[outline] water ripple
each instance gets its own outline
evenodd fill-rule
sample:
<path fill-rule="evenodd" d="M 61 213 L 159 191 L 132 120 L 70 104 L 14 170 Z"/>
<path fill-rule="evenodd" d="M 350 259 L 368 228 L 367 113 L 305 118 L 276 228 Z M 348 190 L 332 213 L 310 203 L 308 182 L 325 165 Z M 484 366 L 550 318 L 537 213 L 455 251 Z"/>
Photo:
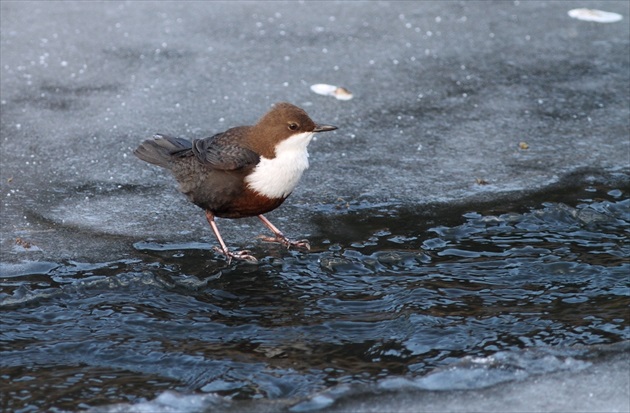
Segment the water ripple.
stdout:
<path fill-rule="evenodd" d="M 319 251 L 311 253 L 272 251 L 258 265 L 228 265 L 210 252 L 210 245 L 201 243 L 177 244 L 146 241 L 135 243 L 136 257 L 109 263 L 50 262 L 2 264 L 0 303 L 0 357 L 9 409 L 78 408 L 86 403 L 99 404 L 154 397 L 165 389 L 215 393 L 237 399 L 302 397 L 339 384 L 373 383 L 390 376 L 420 377 L 465 356 L 478 357 L 535 346 L 565 346 L 613 343 L 629 339 L 627 308 L 629 294 L 630 252 L 627 239 L 630 228 L 630 205 L 626 190 L 606 188 L 598 199 L 549 203 L 523 213 L 470 212 L 462 216 L 460 224 L 420 230 L 420 218 L 390 216 L 381 227 L 352 227 L 352 234 L 362 233 L 363 240 L 323 245 Z M 437 375 L 413 384 L 431 386 Z M 344 219 L 354 222 L 351 211 Z M 463 375 L 452 383 L 468 380 Z M 263 256 L 262 246 L 254 253 Z"/>

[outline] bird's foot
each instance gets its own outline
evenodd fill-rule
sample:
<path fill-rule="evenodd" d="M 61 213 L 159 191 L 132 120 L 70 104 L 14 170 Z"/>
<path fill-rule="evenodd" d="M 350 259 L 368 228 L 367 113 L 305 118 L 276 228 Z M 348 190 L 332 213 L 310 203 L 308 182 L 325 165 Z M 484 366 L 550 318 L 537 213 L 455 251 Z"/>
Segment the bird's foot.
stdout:
<path fill-rule="evenodd" d="M 254 256 L 249 254 L 249 251 L 244 250 L 240 251 L 232 252 L 228 250 L 224 250 L 218 247 L 213 248 L 216 252 L 225 256 L 227 260 L 228 264 L 230 264 L 233 258 L 240 261 L 244 261 L 251 264 L 257 264 L 258 260 Z"/>
<path fill-rule="evenodd" d="M 261 235 L 259 238 L 260 239 L 265 242 L 279 243 L 286 247 L 287 249 L 294 248 L 300 249 L 308 251 L 310 250 L 310 243 L 307 239 L 297 240 L 291 240 L 286 237 L 282 235 L 278 235 L 271 237 Z"/>

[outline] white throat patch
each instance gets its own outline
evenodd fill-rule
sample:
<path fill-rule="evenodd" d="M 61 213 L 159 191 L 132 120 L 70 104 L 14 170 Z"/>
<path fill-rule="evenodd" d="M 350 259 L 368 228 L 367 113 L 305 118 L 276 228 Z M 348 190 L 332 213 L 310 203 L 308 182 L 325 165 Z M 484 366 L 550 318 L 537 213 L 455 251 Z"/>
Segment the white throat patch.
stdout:
<path fill-rule="evenodd" d="M 261 194 L 270 198 L 285 198 L 293 191 L 302 175 L 303 172 L 309 167 L 307 147 L 314 135 L 313 131 L 293 135 L 276 146 L 275 158 L 269 159 L 261 156 L 260 161 L 251 174 L 246 177 L 246 183 L 253 190 Z"/>

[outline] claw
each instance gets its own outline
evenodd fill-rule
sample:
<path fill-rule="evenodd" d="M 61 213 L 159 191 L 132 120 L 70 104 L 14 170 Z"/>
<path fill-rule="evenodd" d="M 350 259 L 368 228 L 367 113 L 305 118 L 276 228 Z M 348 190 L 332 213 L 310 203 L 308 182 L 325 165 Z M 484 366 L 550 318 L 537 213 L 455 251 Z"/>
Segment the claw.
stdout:
<path fill-rule="evenodd" d="M 310 243 L 307 239 L 303 239 L 301 240 L 293 241 L 289 241 L 291 245 L 292 246 L 296 248 L 301 249 L 308 251 L 310 251 L 311 247 L 310 248 Z"/>
<path fill-rule="evenodd" d="M 287 249 L 291 249 L 292 247 L 308 251 L 310 250 L 310 243 L 307 239 L 299 240 L 294 241 L 282 236 L 277 236 L 271 237 L 262 235 L 258 237 L 258 238 L 265 242 L 275 243 L 279 243 L 286 247 Z"/>
<path fill-rule="evenodd" d="M 251 264 L 257 264 L 258 260 L 254 256 L 249 254 L 249 251 L 241 251 L 231 252 L 228 250 L 224 250 L 218 247 L 214 247 L 215 252 L 225 256 L 229 265 L 233 259 L 244 261 Z"/>
<path fill-rule="evenodd" d="M 306 239 L 301 240 L 297 241 L 296 247 L 304 249 L 308 251 L 310 251 L 311 247 L 310 242 Z"/>
<path fill-rule="evenodd" d="M 268 220 L 262 215 L 258 215 L 258 218 L 262 221 L 264 225 L 268 228 L 274 233 L 274 237 L 259 236 L 259 238 L 266 242 L 277 242 L 283 245 L 288 249 L 292 247 L 309 251 L 310 249 L 310 245 L 309 241 L 305 239 L 296 241 L 293 241 L 289 239 L 277 228 Z"/>

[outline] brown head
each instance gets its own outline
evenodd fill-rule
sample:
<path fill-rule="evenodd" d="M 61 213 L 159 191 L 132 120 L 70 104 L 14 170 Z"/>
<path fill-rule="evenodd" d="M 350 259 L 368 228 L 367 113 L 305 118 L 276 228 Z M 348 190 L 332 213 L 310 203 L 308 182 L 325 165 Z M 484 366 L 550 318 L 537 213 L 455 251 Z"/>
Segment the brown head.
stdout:
<path fill-rule="evenodd" d="M 314 133 L 334 130 L 338 127 L 327 125 L 319 125 L 314 122 L 303 109 L 289 103 L 283 102 L 274 105 L 250 130 L 248 138 L 248 145 L 254 150 L 266 158 L 270 159 L 275 157 L 275 148 L 277 144 L 295 135 L 305 133 Z"/>

